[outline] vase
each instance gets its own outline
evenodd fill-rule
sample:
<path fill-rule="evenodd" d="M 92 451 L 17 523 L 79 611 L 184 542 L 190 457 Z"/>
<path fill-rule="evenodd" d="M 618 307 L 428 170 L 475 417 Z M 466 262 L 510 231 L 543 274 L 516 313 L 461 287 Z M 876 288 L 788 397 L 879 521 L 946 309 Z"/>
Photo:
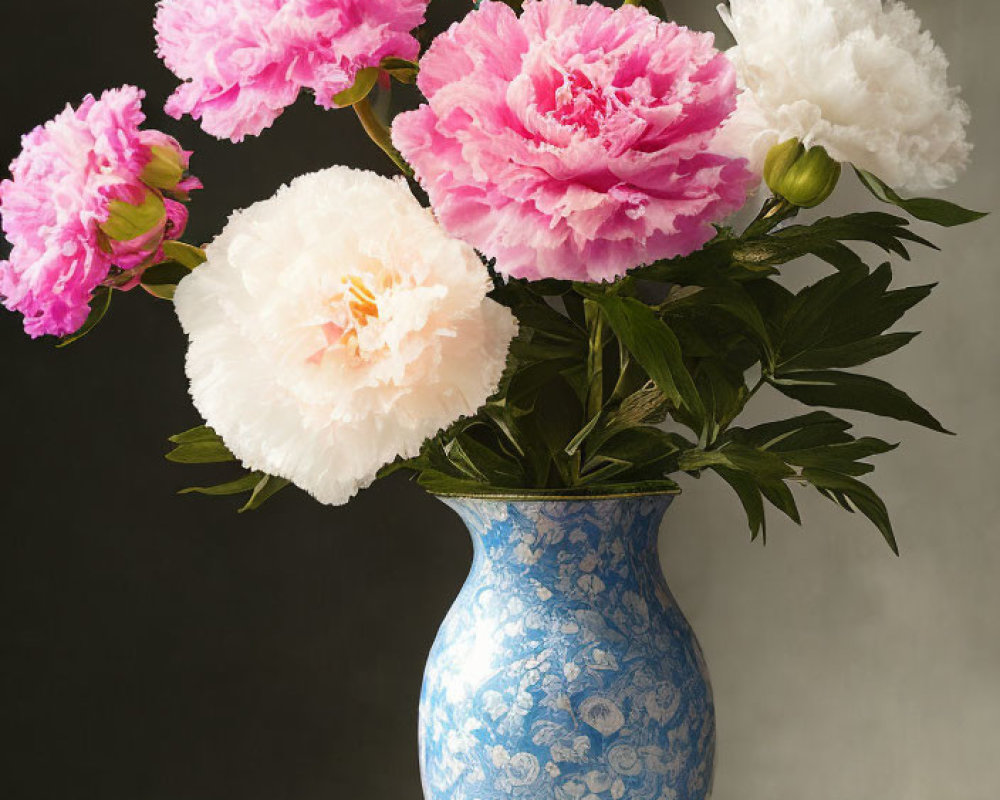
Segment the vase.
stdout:
<path fill-rule="evenodd" d="M 705 800 L 711 793 L 715 743 L 714 707 L 708 674 L 699 644 L 667 586 L 658 559 L 657 541 L 660 522 L 672 499 L 671 495 L 575 500 L 442 498 L 465 522 L 475 542 L 472 571 L 438 633 L 426 667 L 420 706 L 420 763 L 425 800 Z"/>

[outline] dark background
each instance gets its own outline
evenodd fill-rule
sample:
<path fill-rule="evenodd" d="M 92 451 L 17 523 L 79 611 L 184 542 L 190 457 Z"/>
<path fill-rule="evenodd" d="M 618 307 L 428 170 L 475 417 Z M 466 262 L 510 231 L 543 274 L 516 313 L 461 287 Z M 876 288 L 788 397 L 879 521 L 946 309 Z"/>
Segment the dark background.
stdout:
<path fill-rule="evenodd" d="M 183 365 L 185 342 L 170 305 L 139 292 L 118 296 L 106 320 L 91 336 L 64 351 L 22 334 L 20 315 L 0 311 L 0 357 L 5 375 L 0 407 L 3 428 L 0 563 L 0 797 L 13 800 L 97 798 L 101 800 L 273 800 L 341 797 L 419 799 L 415 721 L 423 663 L 439 623 L 465 577 L 471 552 L 463 526 L 449 510 L 404 480 L 377 484 L 345 508 L 326 508 L 290 489 L 259 512 L 238 516 L 229 499 L 173 496 L 176 489 L 217 477 L 212 469 L 166 463 L 166 437 L 201 422 L 188 397 Z M 146 0 L 2 2 L 0 164 L 17 155 L 20 135 L 90 93 L 129 83 L 145 88 L 148 125 L 175 135 L 195 154 L 192 167 L 207 187 L 195 195 L 187 241 L 204 243 L 220 230 L 230 210 L 265 198 L 294 176 L 340 162 L 391 174 L 392 166 L 364 136 L 351 111 L 323 112 L 305 96 L 262 136 L 237 146 L 210 138 L 191 120 L 175 122 L 160 109 L 177 82 L 153 54 L 153 3 Z M 432 29 L 465 12 L 468 2 L 434 0 Z"/>

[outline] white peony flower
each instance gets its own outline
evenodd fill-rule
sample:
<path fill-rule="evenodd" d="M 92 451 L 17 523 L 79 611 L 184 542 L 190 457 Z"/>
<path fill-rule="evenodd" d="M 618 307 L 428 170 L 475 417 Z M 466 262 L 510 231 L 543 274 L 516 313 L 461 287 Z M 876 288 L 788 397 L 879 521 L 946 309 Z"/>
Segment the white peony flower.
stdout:
<path fill-rule="evenodd" d="M 736 66 L 742 89 L 738 107 L 720 138 L 727 150 L 747 156 L 758 173 L 771 146 L 796 137 L 808 146 L 822 145 L 835 160 L 851 163 L 873 173 L 894 187 L 920 191 L 954 183 L 972 151 L 964 132 L 970 118 L 967 106 L 947 81 L 948 60 L 913 12 L 897 0 L 889 0 L 884 7 L 880 0 L 731 0 L 729 8 L 719 5 L 720 14 L 738 42 L 728 54 Z"/>
<path fill-rule="evenodd" d="M 208 261 L 182 280 L 174 297 L 177 313 L 190 341 L 187 370 L 195 406 L 246 467 L 289 479 L 327 504 L 342 504 L 373 480 L 378 470 L 397 456 L 413 457 L 427 438 L 464 415 L 474 414 L 497 387 L 516 326 L 510 311 L 486 298 L 489 279 L 473 248 L 448 237 L 400 179 L 394 181 L 371 173 L 337 167 L 298 178 L 271 198 L 233 215 L 223 232 L 207 249 Z"/>

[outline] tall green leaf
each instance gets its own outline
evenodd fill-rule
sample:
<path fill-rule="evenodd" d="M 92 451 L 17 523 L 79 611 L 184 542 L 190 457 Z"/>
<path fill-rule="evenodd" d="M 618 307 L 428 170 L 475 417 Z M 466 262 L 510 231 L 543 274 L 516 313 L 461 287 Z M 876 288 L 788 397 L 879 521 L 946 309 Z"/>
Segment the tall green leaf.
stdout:
<path fill-rule="evenodd" d="M 778 376 L 794 371 L 857 366 L 893 352 L 911 341 L 918 334 L 910 332 L 881 335 L 910 309 L 929 295 L 934 285 L 916 286 L 893 290 L 889 288 L 892 278 L 891 266 L 884 264 L 869 274 L 867 267 L 845 269 L 804 288 L 788 304 L 775 335 L 778 354 L 773 371 Z"/>
<path fill-rule="evenodd" d="M 821 469 L 809 468 L 802 471 L 803 477 L 824 494 L 849 510 L 857 509 L 877 527 L 894 553 L 898 556 L 899 551 L 887 509 L 884 503 L 870 487 L 854 478 Z"/>
<path fill-rule="evenodd" d="M 973 211 L 944 200 L 931 198 L 917 198 L 907 199 L 903 198 L 879 178 L 871 173 L 856 167 L 855 171 L 862 183 L 875 197 L 883 202 L 899 207 L 916 218 L 946 227 L 953 227 L 973 222 L 986 217 L 987 213 Z"/>
<path fill-rule="evenodd" d="M 658 317 L 652 309 L 637 299 L 603 294 L 592 297 L 601 308 L 612 329 L 627 350 L 643 368 L 668 400 L 675 405 L 685 407 L 700 419 L 704 419 L 704 408 L 691 375 L 684 363 L 680 345 L 677 338 L 666 323 Z"/>
<path fill-rule="evenodd" d="M 278 493 L 289 486 L 291 482 L 285 479 L 269 475 L 265 475 L 260 480 L 255 487 L 249 499 L 243 507 L 239 509 L 239 513 L 256 510 Z"/>
<path fill-rule="evenodd" d="M 167 258 L 180 264 L 189 270 L 193 270 L 206 261 L 206 255 L 203 249 L 175 240 L 163 241 L 162 247 L 164 254 Z"/>
<path fill-rule="evenodd" d="M 710 468 L 721 477 L 735 491 L 743 506 L 747 516 L 751 534 L 751 539 L 754 540 L 763 533 L 766 541 L 766 523 L 762 493 L 757 483 L 752 476 L 742 471 L 720 465 L 715 465 Z"/>
<path fill-rule="evenodd" d="M 870 376 L 830 370 L 811 372 L 798 372 L 792 377 L 772 381 L 772 385 L 784 394 L 807 405 L 858 410 L 902 421 L 908 421 L 942 433 L 951 433 L 926 410 L 920 406 L 905 393 L 886 382 Z"/>
<path fill-rule="evenodd" d="M 839 217 L 825 217 L 809 225 L 791 226 L 766 236 L 741 243 L 732 253 L 733 262 L 750 269 L 762 269 L 788 263 L 808 254 L 830 258 L 832 253 L 838 253 L 837 260 L 845 259 L 843 242 L 866 242 L 908 260 L 910 256 L 906 243 L 912 243 L 934 248 L 934 244 L 909 230 L 907 219 L 877 212 L 862 212 Z"/>

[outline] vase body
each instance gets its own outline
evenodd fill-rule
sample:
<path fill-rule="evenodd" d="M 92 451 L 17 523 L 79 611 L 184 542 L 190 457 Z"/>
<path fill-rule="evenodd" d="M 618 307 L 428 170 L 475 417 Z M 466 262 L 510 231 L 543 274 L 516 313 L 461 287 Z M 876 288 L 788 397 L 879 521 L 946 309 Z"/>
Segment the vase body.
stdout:
<path fill-rule="evenodd" d="M 658 529 L 671 496 L 651 496 L 569 501 L 512 501 L 492 499 L 445 499 L 464 520 L 473 537 L 475 554 L 471 574 L 437 635 L 426 669 L 420 707 L 420 760 L 425 800 L 705 800 L 710 796 L 714 763 L 715 717 L 709 678 L 698 642 L 666 585 L 657 554 Z"/>

